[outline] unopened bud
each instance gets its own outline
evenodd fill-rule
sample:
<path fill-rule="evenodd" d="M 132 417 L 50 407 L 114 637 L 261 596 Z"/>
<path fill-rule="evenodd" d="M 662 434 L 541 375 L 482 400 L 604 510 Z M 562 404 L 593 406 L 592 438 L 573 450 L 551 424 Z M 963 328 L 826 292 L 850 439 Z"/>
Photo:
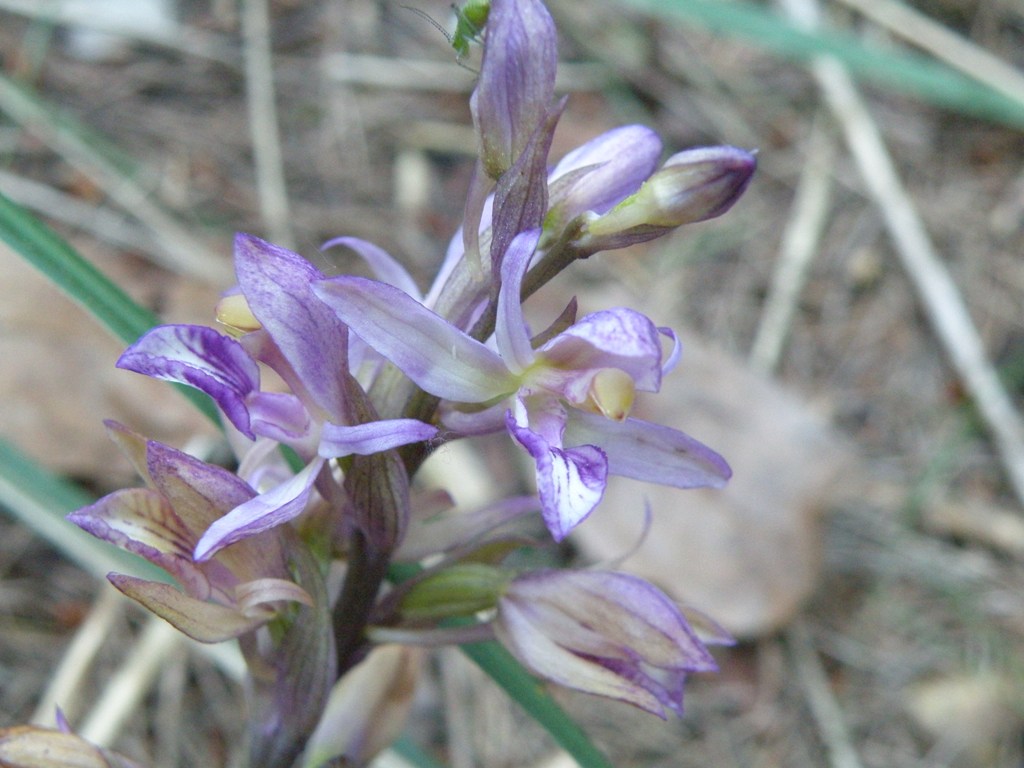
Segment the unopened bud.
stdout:
<path fill-rule="evenodd" d="M 403 616 L 410 619 L 433 619 L 467 615 L 493 608 L 511 577 L 507 571 L 478 563 L 460 563 L 431 575 L 416 583 L 404 596 L 400 604 L 400 610 Z"/>
<path fill-rule="evenodd" d="M 601 250 L 620 247 L 656 238 L 679 226 L 716 217 L 728 210 L 743 193 L 756 167 L 756 157 L 747 151 L 731 147 L 711 147 L 687 150 L 672 157 L 633 194 L 607 213 L 588 222 L 579 243 L 583 251 L 591 253 Z"/>

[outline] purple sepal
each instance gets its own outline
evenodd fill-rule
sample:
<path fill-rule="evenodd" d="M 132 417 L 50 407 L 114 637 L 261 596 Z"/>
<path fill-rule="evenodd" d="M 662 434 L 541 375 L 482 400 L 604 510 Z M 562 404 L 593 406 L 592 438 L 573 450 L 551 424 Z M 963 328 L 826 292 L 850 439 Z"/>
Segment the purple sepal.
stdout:
<path fill-rule="evenodd" d="M 387 284 L 359 277 L 343 276 L 321 281 L 315 287 L 315 292 L 354 333 L 392 362 L 420 387 L 434 395 L 459 402 L 481 402 L 515 391 L 517 384 L 498 355 L 467 335 L 399 289 Z"/>
<path fill-rule="evenodd" d="M 312 285 L 323 277 L 322 273 L 300 255 L 250 235 L 239 233 L 235 240 L 235 263 L 238 280 L 252 312 L 301 381 L 303 387 L 332 420 L 344 423 L 346 415 L 343 381 L 347 378 L 348 364 L 347 329 L 338 319 L 312 292 Z"/>
<path fill-rule="evenodd" d="M 605 368 L 616 368 L 628 374 L 637 390 L 656 392 L 661 386 L 661 347 L 656 327 L 645 315 L 627 308 L 616 308 L 592 313 L 582 318 L 542 347 L 538 352 L 556 371 L 564 371 L 567 382 L 585 372 Z M 570 399 L 575 403 L 583 402 L 580 393 Z"/>
<path fill-rule="evenodd" d="M 376 279 L 394 286 L 402 290 L 414 298 L 422 302 L 422 295 L 414 280 L 405 267 L 386 251 L 373 243 L 356 237 L 344 236 L 331 239 L 321 246 L 321 251 L 336 246 L 344 246 L 355 252 L 367 263 Z"/>
<path fill-rule="evenodd" d="M 367 455 L 376 453 L 409 444 L 429 440 L 435 437 L 438 431 L 436 427 L 414 419 L 393 419 L 352 426 L 345 426 L 325 423 L 322 430 L 319 451 L 320 456 L 329 458 L 346 456 L 354 454 Z"/>
<path fill-rule="evenodd" d="M 665 426 L 631 418 L 619 422 L 574 409 L 568 415 L 564 439 L 567 444 L 587 443 L 599 446 L 607 457 L 609 473 L 683 489 L 705 487 L 722 488 L 731 475 L 731 470 L 724 458 L 707 446 L 682 432 Z"/>
<path fill-rule="evenodd" d="M 314 482 L 324 464 L 324 459 L 318 457 L 292 478 L 271 490 L 261 494 L 236 507 L 213 523 L 205 532 L 195 547 L 194 556 L 196 561 L 207 561 L 224 548 L 289 521 L 303 512 L 308 504 Z"/>
<path fill-rule="evenodd" d="M 124 352 L 117 362 L 117 367 L 160 379 L 189 385 L 204 392 L 214 399 L 230 422 L 241 432 L 251 439 L 256 439 L 251 427 L 246 399 L 259 389 L 259 368 L 239 342 L 209 327 L 194 325 L 164 325 L 150 330 Z"/>

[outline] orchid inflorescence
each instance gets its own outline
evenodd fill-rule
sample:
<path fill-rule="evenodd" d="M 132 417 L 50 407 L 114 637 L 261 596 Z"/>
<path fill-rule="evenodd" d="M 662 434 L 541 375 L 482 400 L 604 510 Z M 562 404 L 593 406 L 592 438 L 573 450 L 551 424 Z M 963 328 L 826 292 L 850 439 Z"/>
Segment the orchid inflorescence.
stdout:
<path fill-rule="evenodd" d="M 553 21 L 540 0 L 493 0 L 482 37 L 483 53 L 471 107 L 480 151 L 463 218 L 431 287 L 423 293 L 399 261 L 372 243 L 349 236 L 328 242 L 356 253 L 373 276 L 326 276 L 303 256 L 244 233 L 235 237 L 234 258 L 238 283 L 216 307 L 222 330 L 193 324 L 155 327 L 122 354 L 118 367 L 202 390 L 218 405 L 239 463 L 231 472 L 111 423 L 108 430 L 146 482 L 142 487 L 117 491 L 69 516 L 77 525 L 164 568 L 182 588 L 114 573 L 113 585 L 191 637 L 207 643 L 237 638 L 253 673 L 250 763 L 263 766 L 314 765 L 341 755 L 357 765 L 387 738 L 331 736 L 333 721 L 373 726 L 374 718 L 335 702 L 375 647 L 498 640 L 532 673 L 561 685 L 622 700 L 659 715 L 681 711 L 685 675 L 715 668 L 714 661 L 678 606 L 655 587 L 633 576 L 600 570 L 519 570 L 507 564 L 507 554 L 526 543 L 509 525 L 539 515 L 554 541 L 561 541 L 599 505 L 610 473 L 681 488 L 721 487 L 731 472 L 720 455 L 680 431 L 629 416 L 637 392 L 654 393 L 681 356 L 677 337 L 636 310 L 617 307 L 578 317 L 575 300 L 542 332 L 530 332 L 521 303 L 576 259 L 652 239 L 726 211 L 744 191 L 756 165 L 752 154 L 732 147 L 692 148 L 659 163 L 663 145 L 653 131 L 637 125 L 610 130 L 549 165 L 548 152 L 565 100 L 555 98 L 556 39 Z M 535 465 L 537 495 L 504 499 L 468 514 L 455 509 L 447 492 L 411 488 L 411 479 L 431 452 L 446 443 L 504 431 Z"/>

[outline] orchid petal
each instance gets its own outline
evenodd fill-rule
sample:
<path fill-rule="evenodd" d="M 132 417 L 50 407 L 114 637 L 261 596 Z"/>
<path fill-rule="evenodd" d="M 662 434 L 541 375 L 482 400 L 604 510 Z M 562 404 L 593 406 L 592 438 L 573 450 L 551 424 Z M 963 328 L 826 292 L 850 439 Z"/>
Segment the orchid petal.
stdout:
<path fill-rule="evenodd" d="M 258 392 L 249 399 L 250 416 L 253 430 L 258 436 L 271 438 L 276 441 L 292 445 L 309 435 L 312 427 L 310 414 L 299 398 L 292 394 L 273 392 Z"/>
<path fill-rule="evenodd" d="M 197 561 L 208 560 L 224 547 L 275 527 L 296 517 L 304 511 L 309 500 L 313 484 L 324 463 L 323 458 L 315 460 L 285 483 L 238 506 L 212 524 L 203 535 L 196 546 L 194 556 Z"/>
<path fill-rule="evenodd" d="M 540 236 L 540 229 L 521 233 L 514 238 L 506 252 L 501 269 L 501 285 L 498 298 L 495 337 L 498 350 L 508 367 L 513 373 L 520 374 L 533 363 L 534 355 L 523 315 L 520 295 L 523 278 L 532 258 Z"/>
<path fill-rule="evenodd" d="M 555 370 L 573 374 L 577 372 L 605 368 L 617 368 L 627 373 L 633 381 L 636 389 L 643 391 L 658 391 L 661 380 L 661 346 L 656 328 L 646 316 L 631 309 L 617 308 L 587 315 L 539 349 L 537 354 L 551 364 Z"/>
<path fill-rule="evenodd" d="M 168 501 L 176 514 L 190 530 L 193 541 L 201 541 L 201 536 L 213 525 L 220 522 L 229 511 L 245 504 L 255 497 L 253 488 L 233 473 L 221 467 L 207 463 L 161 443 L 150 441 L 147 447 L 148 468 L 154 485 Z M 284 575 L 281 543 L 270 535 L 242 541 L 222 554 L 217 560 L 203 567 L 216 589 L 226 590 L 237 582 L 268 575 Z"/>
<path fill-rule="evenodd" d="M 346 426 L 324 423 L 322 431 L 318 455 L 329 458 L 345 456 L 354 454 L 368 455 L 405 445 L 432 439 L 439 432 L 436 427 L 414 419 L 393 419 L 352 426 Z"/>
<path fill-rule="evenodd" d="M 461 402 L 482 402 L 516 390 L 517 383 L 499 356 L 393 286 L 359 277 L 344 276 L 322 281 L 315 286 L 315 292 L 351 330 L 392 362 L 424 390 L 439 397 Z"/>
<path fill-rule="evenodd" d="M 250 235 L 238 234 L 235 240 L 235 263 L 239 283 L 253 313 L 270 336 L 317 404 L 335 420 L 342 421 L 345 415 L 345 398 L 343 384 L 348 369 L 347 328 L 312 293 L 312 284 L 323 277 L 322 273 L 300 255 Z"/>
<path fill-rule="evenodd" d="M 225 415 L 240 432 L 254 440 L 245 398 L 259 389 L 259 368 L 242 346 L 236 341 L 209 327 L 192 325 L 164 325 L 150 330 L 124 352 L 117 362 L 117 367 L 164 380 L 182 383 L 199 389 L 214 399 Z"/>
<path fill-rule="evenodd" d="M 414 280 L 405 267 L 386 251 L 375 244 L 359 238 L 346 236 L 332 239 L 321 245 L 321 251 L 340 245 L 355 251 L 369 266 L 377 280 L 395 286 L 422 303 L 422 295 Z"/>
<path fill-rule="evenodd" d="M 603 496 L 609 466 L 603 452 L 594 446 L 586 445 L 568 449 L 554 447 L 545 439 L 527 427 L 518 425 L 509 411 L 506 420 L 509 431 L 535 461 L 538 493 L 541 502 L 543 519 L 555 540 L 560 541 L 592 512 Z"/>
<path fill-rule="evenodd" d="M 152 486 L 152 481 L 149 475 L 146 457 L 148 439 L 115 420 L 105 420 L 104 423 L 108 436 L 121 452 L 130 462 L 136 472 L 148 485 Z"/>
<path fill-rule="evenodd" d="M 267 610 L 258 616 L 247 616 L 237 609 L 192 598 L 170 585 L 115 573 L 107 576 L 112 584 L 124 594 L 135 600 L 185 634 L 199 642 L 214 643 L 238 637 L 263 625 L 273 617 L 274 611 Z"/>
<path fill-rule="evenodd" d="M 631 418 L 618 422 L 574 409 L 569 415 L 565 435 L 566 444 L 594 444 L 606 454 L 610 473 L 679 488 L 722 487 L 731 475 L 730 467 L 719 454 L 693 438 L 675 429 Z"/>
<path fill-rule="evenodd" d="M 495 625 L 495 631 L 500 641 L 525 666 L 539 676 L 570 688 L 627 702 L 664 718 L 664 712 L 659 699 L 644 688 L 639 687 L 602 665 L 599 659 L 590 659 L 573 653 L 544 634 L 544 628 L 538 625 L 528 611 L 521 604 L 503 600 L 499 604 L 499 620 Z"/>
<path fill-rule="evenodd" d="M 716 664 L 676 604 L 654 586 L 632 575 L 595 571 L 538 570 L 514 578 L 499 601 L 495 631 L 498 638 L 530 669 L 552 680 L 583 691 L 623 700 L 664 717 L 664 708 L 682 712 L 683 683 L 688 672 L 716 670 Z"/>
<path fill-rule="evenodd" d="M 662 376 L 666 375 L 672 371 L 678 364 L 681 358 L 682 352 L 682 344 L 677 334 L 670 327 L 658 327 L 657 331 L 672 342 L 672 350 L 662 364 Z"/>
<path fill-rule="evenodd" d="M 551 195 L 550 205 L 562 220 L 567 221 L 586 211 L 603 214 L 636 191 L 655 170 L 662 150 L 662 144 L 657 134 L 647 126 L 629 125 L 612 129 L 594 138 L 565 155 L 550 173 Z M 566 185 L 559 185 L 558 181 L 571 174 L 573 179 Z M 576 173 L 586 168 L 586 173 Z"/>
<path fill-rule="evenodd" d="M 557 584 L 562 595 L 554 602 L 560 615 L 580 626 L 592 629 L 602 642 L 627 651 L 622 653 L 599 647 L 582 648 L 585 652 L 628 659 L 639 636 L 643 638 L 642 653 L 644 662 L 658 668 L 684 668 L 692 672 L 713 670 L 717 668 L 713 658 L 689 625 L 679 607 L 666 595 L 643 579 L 629 574 L 593 570 L 581 571 L 536 571 L 516 578 L 514 590 L 516 598 L 540 607 L 551 598 L 551 584 Z M 617 613 L 617 619 L 613 621 L 606 618 Z"/>
<path fill-rule="evenodd" d="M 67 519 L 90 534 L 146 559 L 174 576 L 193 596 L 204 599 L 209 596 L 211 587 L 205 575 L 192 563 L 191 552 L 196 539 L 160 494 L 150 488 L 133 488 L 116 491 L 102 498 L 93 504 L 69 514 Z"/>
<path fill-rule="evenodd" d="M 176 449 L 151 440 L 147 445 L 147 466 L 154 485 L 167 500 L 177 515 L 196 539 L 215 521 L 229 510 L 251 499 L 255 494 L 250 487 L 233 473 L 221 467 L 204 462 Z"/>
<path fill-rule="evenodd" d="M 475 436 L 493 433 L 505 429 L 506 423 L 505 418 L 507 410 L 507 403 L 503 401 L 482 410 L 467 412 L 455 409 L 443 409 L 440 416 L 441 424 L 448 430 L 460 436 Z"/>

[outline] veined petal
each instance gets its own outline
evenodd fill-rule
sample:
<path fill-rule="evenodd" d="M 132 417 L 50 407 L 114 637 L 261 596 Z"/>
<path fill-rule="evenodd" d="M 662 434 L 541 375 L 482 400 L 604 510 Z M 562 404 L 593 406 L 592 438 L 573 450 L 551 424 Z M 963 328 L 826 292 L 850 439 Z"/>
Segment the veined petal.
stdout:
<path fill-rule="evenodd" d="M 498 298 L 495 337 L 498 350 L 509 369 L 516 374 L 521 374 L 535 360 L 523 315 L 520 296 L 523 278 L 535 251 L 541 231 L 536 229 L 520 233 L 514 238 L 507 249 L 501 268 L 501 285 Z"/>
<path fill-rule="evenodd" d="M 116 588 L 168 622 L 183 633 L 200 642 L 214 643 L 238 637 L 263 625 L 275 614 L 268 609 L 258 616 L 246 616 L 238 609 L 195 599 L 186 595 L 171 585 L 149 581 L 126 575 L 113 573 L 107 577 Z"/>
<path fill-rule="evenodd" d="M 693 438 L 675 429 L 631 418 L 618 422 L 574 409 L 568 414 L 565 436 L 566 444 L 588 444 L 600 447 L 607 457 L 609 473 L 680 488 L 722 487 L 731 475 L 731 470 L 726 462 L 719 454 Z"/>
<path fill-rule="evenodd" d="M 149 475 L 146 457 L 148 439 L 118 422 L 113 420 L 105 420 L 104 423 L 108 436 L 121 452 L 131 463 L 136 472 L 148 485 L 153 486 Z"/>
<path fill-rule="evenodd" d="M 569 449 L 557 448 L 527 426 L 517 424 L 510 410 L 505 420 L 510 433 L 531 456 L 536 463 L 536 478 L 543 519 L 554 539 L 559 542 L 595 508 L 603 496 L 608 472 L 608 462 L 603 452 L 591 444 Z"/>
<path fill-rule="evenodd" d="M 259 368 L 238 342 L 209 327 L 192 325 L 165 325 L 150 330 L 124 352 L 117 362 L 117 367 L 160 379 L 182 383 L 196 388 L 211 396 L 234 426 L 251 439 L 255 437 L 251 430 L 246 398 L 259 389 Z"/>
<path fill-rule="evenodd" d="M 353 426 L 345 426 L 325 423 L 322 430 L 319 455 L 327 458 L 340 457 L 354 454 L 369 455 L 404 445 L 432 439 L 439 432 L 436 427 L 414 419 L 391 419 Z"/>
<path fill-rule="evenodd" d="M 203 535 L 196 546 L 194 556 L 197 561 L 208 560 L 225 547 L 293 519 L 304 511 L 309 500 L 313 484 L 324 463 L 324 459 L 317 458 L 289 480 L 270 491 L 255 497 L 235 508 L 212 524 Z"/>
<path fill-rule="evenodd" d="M 679 607 L 654 586 L 632 575 L 597 571 L 538 570 L 515 577 L 500 600 L 495 628 L 497 635 L 531 670 L 576 689 L 624 700 L 664 717 L 666 707 L 680 713 L 686 673 L 717 669 L 714 660 L 686 620 Z M 573 671 L 569 680 L 563 668 Z"/>
<path fill-rule="evenodd" d="M 343 422 L 345 415 L 345 400 L 343 384 L 348 367 L 347 330 L 334 313 L 324 306 L 312 293 L 312 284 L 323 277 L 322 273 L 300 255 L 250 235 L 238 234 L 235 240 L 235 265 L 240 286 L 252 311 L 318 405 L 335 420 Z"/>
<path fill-rule="evenodd" d="M 645 688 L 638 686 L 602 665 L 599 659 L 589 659 L 571 652 L 546 635 L 543 627 L 534 622 L 528 611 L 519 603 L 503 600 L 499 602 L 499 619 L 495 624 L 495 631 L 502 644 L 525 666 L 539 676 L 570 688 L 627 702 L 664 718 L 664 711 L 658 698 Z"/>
<path fill-rule="evenodd" d="M 321 245 L 321 251 L 338 245 L 346 247 L 356 252 L 369 266 L 377 280 L 395 286 L 422 303 L 422 295 L 414 280 L 405 267 L 386 251 L 375 244 L 359 238 L 346 236 L 332 239 Z"/>
<path fill-rule="evenodd" d="M 683 668 L 692 672 L 717 670 L 714 659 L 701 642 L 676 604 L 657 588 L 640 578 L 629 574 L 591 570 L 580 571 L 560 570 L 532 572 L 516 578 L 514 590 L 516 598 L 557 612 L 567 619 L 598 634 L 605 643 L 627 650 L 626 654 L 601 652 L 605 649 L 580 646 L 578 650 L 593 654 L 630 658 L 629 651 L 641 651 L 644 663 L 661 668 Z M 558 597 L 552 598 L 551 583 L 558 584 Z"/>
<path fill-rule="evenodd" d="M 617 308 L 587 315 L 539 349 L 537 354 L 552 365 L 556 373 L 560 371 L 569 376 L 575 372 L 608 368 L 617 368 L 626 372 L 632 379 L 637 390 L 656 391 L 660 388 L 662 351 L 657 329 L 647 317 L 631 309 Z"/>
<path fill-rule="evenodd" d="M 345 276 L 322 281 L 316 285 L 315 292 L 356 334 L 392 362 L 421 388 L 436 396 L 460 402 L 482 402 L 517 390 L 517 382 L 499 356 L 485 346 L 465 334 L 397 288 L 383 283 L 358 277 Z"/>
<path fill-rule="evenodd" d="M 567 221 L 586 211 L 603 214 L 636 191 L 655 170 L 662 150 L 662 142 L 654 131 L 644 125 L 629 125 L 615 128 L 592 139 L 565 155 L 550 173 L 549 180 L 551 187 L 550 206 L 562 221 Z M 565 178 L 572 173 L 572 181 L 568 184 L 559 184 L 559 180 Z M 579 174 L 573 173 L 587 168 L 587 173 Z"/>
<path fill-rule="evenodd" d="M 292 445 L 309 435 L 312 425 L 310 414 L 299 398 L 289 393 L 267 392 L 257 392 L 249 399 L 250 417 L 254 433 L 262 437 L 268 437 L 280 442 Z"/>
<path fill-rule="evenodd" d="M 227 511 L 251 499 L 254 495 L 253 490 L 233 473 L 221 467 L 204 462 L 181 451 L 151 440 L 147 445 L 147 466 L 154 485 L 167 500 L 195 539 Z"/>
<path fill-rule="evenodd" d="M 174 512 L 169 503 L 157 492 L 148 488 L 133 488 L 116 491 L 102 498 L 93 504 L 69 514 L 68 520 L 92 535 L 142 557 L 173 575 L 193 596 L 204 599 L 210 595 L 211 587 L 205 575 L 191 562 L 191 551 L 196 539 Z"/>
<path fill-rule="evenodd" d="M 147 462 L 154 486 L 162 493 L 191 533 L 193 542 L 198 542 L 206 531 L 232 509 L 245 504 L 256 495 L 252 487 L 233 473 L 221 467 L 204 462 L 183 452 L 151 440 L 147 446 Z M 222 591 L 231 587 L 238 581 L 244 581 L 261 576 L 284 575 L 283 555 L 280 544 L 273 536 L 245 539 L 222 553 L 216 562 L 202 566 L 215 589 Z"/>

